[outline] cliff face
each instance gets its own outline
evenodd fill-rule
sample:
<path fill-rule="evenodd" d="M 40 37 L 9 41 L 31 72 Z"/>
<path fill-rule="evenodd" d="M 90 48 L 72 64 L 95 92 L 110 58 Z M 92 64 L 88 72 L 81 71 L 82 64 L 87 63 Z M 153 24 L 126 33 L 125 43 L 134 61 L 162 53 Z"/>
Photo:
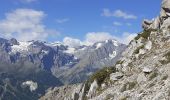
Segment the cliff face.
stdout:
<path fill-rule="evenodd" d="M 142 24 L 143 32 L 139 33 L 137 37 L 129 44 L 127 49 L 123 53 L 123 57 L 114 65 L 113 69 L 109 69 L 111 68 L 101 70 L 93 75 L 91 77 L 87 82 L 82 85 L 81 90 L 76 92 L 77 98 L 73 97 L 70 99 L 68 99 L 68 94 L 67 96 L 63 94 L 62 100 L 117 100 L 169 100 L 170 98 L 170 41 L 170 0 L 163 0 L 162 3 L 160 15 L 153 20 L 149 21 L 150 20 L 144 20 Z M 55 99 L 59 98 L 56 96 L 51 96 L 51 98 Z M 49 94 L 47 93 L 42 99 L 47 97 Z M 53 99 L 47 98 L 47 100 L 51 100 Z M 55 93 L 55 90 L 50 91 Z M 75 91 L 73 94 L 69 94 L 71 95 L 75 94 Z M 71 91 L 66 91 L 69 92 Z"/>

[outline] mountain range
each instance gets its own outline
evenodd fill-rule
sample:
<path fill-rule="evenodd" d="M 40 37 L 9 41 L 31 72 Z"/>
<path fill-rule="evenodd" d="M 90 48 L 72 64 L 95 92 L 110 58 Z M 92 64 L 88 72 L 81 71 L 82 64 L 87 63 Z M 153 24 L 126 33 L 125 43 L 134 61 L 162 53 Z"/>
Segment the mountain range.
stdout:
<path fill-rule="evenodd" d="M 0 84 L 1 88 L 1 96 L 0 96 L 2 100 L 27 100 L 25 99 L 31 100 L 35 100 L 41 96 L 50 88 L 57 86 L 61 86 L 65 84 L 72 84 L 84 82 L 91 75 L 98 70 L 106 66 L 111 66 L 122 56 L 121 54 L 126 47 L 126 45 L 122 44 L 115 40 L 108 40 L 95 43 L 92 45 L 85 45 L 79 46 L 74 48 L 59 42 L 53 43 L 49 43 L 42 41 L 30 41 L 24 42 L 18 41 L 13 38 L 9 40 L 0 38 L 0 74 L 1 80 Z"/>

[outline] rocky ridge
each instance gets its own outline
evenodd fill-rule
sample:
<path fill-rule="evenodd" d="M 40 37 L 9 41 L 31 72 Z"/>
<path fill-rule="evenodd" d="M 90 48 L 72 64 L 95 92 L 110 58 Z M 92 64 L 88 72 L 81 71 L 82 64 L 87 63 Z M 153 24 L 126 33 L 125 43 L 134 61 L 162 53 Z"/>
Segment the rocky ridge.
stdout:
<path fill-rule="evenodd" d="M 160 15 L 153 20 L 149 21 L 150 20 L 144 20 L 142 24 L 143 30 L 135 39 L 131 41 L 127 48 L 123 53 L 123 57 L 111 68 L 106 68 L 97 72 L 90 77 L 85 83 L 81 85 L 80 90 L 81 91 L 77 91 L 73 88 L 69 91 L 76 91 L 69 94 L 69 95 L 62 94 L 63 98 L 60 98 L 60 100 L 169 100 L 170 98 L 170 70 L 170 13 L 170 0 L 162 0 L 161 9 Z M 39 100 L 51 100 L 55 99 L 58 100 L 58 94 L 49 97 L 48 99 L 49 94 L 48 93 Z M 52 93 L 56 91 L 55 89 L 49 92 Z M 76 93 L 77 97 L 72 97 Z M 69 90 L 65 93 L 67 94 Z M 62 92 L 62 89 L 60 88 Z"/>

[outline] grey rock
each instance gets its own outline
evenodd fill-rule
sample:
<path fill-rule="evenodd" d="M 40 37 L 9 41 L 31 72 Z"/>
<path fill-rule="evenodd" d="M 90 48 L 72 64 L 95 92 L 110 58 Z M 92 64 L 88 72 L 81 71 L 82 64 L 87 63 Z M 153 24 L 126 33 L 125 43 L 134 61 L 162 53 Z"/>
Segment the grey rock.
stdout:
<path fill-rule="evenodd" d="M 123 76 L 123 74 L 119 72 L 114 73 L 110 74 L 110 80 L 115 81 L 121 79 Z"/>

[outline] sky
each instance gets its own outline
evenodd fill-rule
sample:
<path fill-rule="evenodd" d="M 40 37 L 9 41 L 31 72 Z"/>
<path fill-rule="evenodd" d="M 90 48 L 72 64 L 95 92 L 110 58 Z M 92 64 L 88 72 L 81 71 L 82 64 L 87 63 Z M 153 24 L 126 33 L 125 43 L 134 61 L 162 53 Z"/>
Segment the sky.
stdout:
<path fill-rule="evenodd" d="M 161 0 L 1 0 L 0 7 L 0 37 L 8 38 L 15 38 L 21 41 L 38 40 L 53 42 L 56 41 L 60 41 L 71 45 L 70 43 L 74 44 L 75 46 L 83 44 L 90 44 L 107 39 L 116 39 L 121 42 L 127 44 L 133 38 L 137 35 L 137 33 L 142 31 L 141 24 L 143 19 L 150 19 L 154 18 L 159 15 L 160 9 Z"/>

